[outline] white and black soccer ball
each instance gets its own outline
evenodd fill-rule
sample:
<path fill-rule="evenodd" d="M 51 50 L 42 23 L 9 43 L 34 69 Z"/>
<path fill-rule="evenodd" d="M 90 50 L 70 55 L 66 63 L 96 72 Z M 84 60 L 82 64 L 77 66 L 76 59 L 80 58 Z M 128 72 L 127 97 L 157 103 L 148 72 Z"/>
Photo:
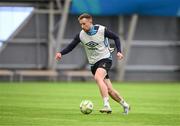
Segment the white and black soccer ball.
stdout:
<path fill-rule="evenodd" d="M 84 114 L 90 114 L 93 110 L 93 103 L 89 100 L 83 100 L 80 104 L 80 111 Z"/>

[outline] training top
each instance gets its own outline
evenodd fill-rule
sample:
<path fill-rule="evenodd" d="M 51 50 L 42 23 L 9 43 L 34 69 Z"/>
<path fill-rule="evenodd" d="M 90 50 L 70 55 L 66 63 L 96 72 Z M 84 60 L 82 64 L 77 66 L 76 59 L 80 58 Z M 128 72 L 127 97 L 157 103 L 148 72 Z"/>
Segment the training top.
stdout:
<path fill-rule="evenodd" d="M 94 64 L 98 61 L 105 58 L 109 58 L 113 57 L 111 55 L 108 39 L 109 38 L 114 40 L 117 50 L 117 52 L 121 52 L 121 47 L 119 37 L 114 33 L 108 30 L 108 29 L 101 25 L 93 25 L 93 27 L 89 30 L 91 31 L 86 32 L 83 30 L 81 30 L 79 34 L 76 35 L 76 36 L 70 44 L 64 49 L 60 52 L 63 56 L 64 55 L 68 53 L 74 49 L 78 44 L 79 43 L 81 42 L 85 49 L 86 53 L 89 63 L 93 65 Z"/>

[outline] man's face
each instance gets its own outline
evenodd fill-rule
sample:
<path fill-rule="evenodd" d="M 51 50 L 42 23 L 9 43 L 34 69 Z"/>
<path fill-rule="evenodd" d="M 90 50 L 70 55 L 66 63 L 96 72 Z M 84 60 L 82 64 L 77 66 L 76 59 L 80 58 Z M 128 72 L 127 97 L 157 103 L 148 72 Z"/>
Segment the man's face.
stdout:
<path fill-rule="evenodd" d="M 92 23 L 92 19 L 82 18 L 83 19 L 79 20 L 79 22 L 81 26 L 82 29 L 86 32 L 88 32 L 90 30 Z"/>

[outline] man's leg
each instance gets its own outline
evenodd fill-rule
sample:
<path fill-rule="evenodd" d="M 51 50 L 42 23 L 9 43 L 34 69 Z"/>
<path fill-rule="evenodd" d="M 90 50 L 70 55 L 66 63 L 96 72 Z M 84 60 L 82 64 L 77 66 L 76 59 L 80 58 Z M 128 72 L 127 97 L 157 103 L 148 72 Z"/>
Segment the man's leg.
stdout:
<path fill-rule="evenodd" d="M 108 89 L 106 83 L 104 81 L 105 76 L 107 75 L 106 70 L 102 68 L 98 68 L 96 71 L 95 76 L 94 74 L 94 79 L 95 79 L 97 84 L 98 84 L 99 89 L 104 102 L 104 108 L 99 111 L 101 112 L 104 113 L 102 112 L 111 113 L 111 108 L 109 104 L 109 100 Z"/>
<path fill-rule="evenodd" d="M 108 93 L 111 97 L 111 98 L 122 105 L 124 109 L 124 113 L 127 114 L 128 114 L 130 107 L 129 106 L 122 97 L 123 96 L 120 96 L 118 92 L 114 89 L 110 80 L 111 79 L 104 79 L 105 84 L 106 84 L 108 89 Z"/>

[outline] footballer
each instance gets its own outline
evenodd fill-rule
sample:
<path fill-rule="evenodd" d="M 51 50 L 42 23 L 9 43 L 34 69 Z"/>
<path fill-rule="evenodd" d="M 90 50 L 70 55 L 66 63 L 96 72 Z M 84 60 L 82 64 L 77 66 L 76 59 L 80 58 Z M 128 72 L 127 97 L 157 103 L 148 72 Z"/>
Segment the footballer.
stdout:
<path fill-rule="evenodd" d="M 102 109 L 100 109 L 101 114 L 102 113 L 111 113 L 112 111 L 109 101 L 109 96 L 123 107 L 124 112 L 122 113 L 127 114 L 129 113 L 130 107 L 128 103 L 119 94 L 113 87 L 110 79 L 108 73 L 112 65 L 112 56 L 111 52 L 114 51 L 109 46 L 109 44 L 108 39 L 112 39 L 114 40 L 117 51 L 117 59 L 119 60 L 123 59 L 123 55 L 121 51 L 121 46 L 119 37 L 114 33 L 105 27 L 101 25 L 94 25 L 93 22 L 92 16 L 88 14 L 84 13 L 85 14 L 81 14 L 78 18 L 78 20 L 82 29 L 75 37 L 69 45 L 61 51 L 56 53 L 56 57 L 55 55 L 56 60 L 61 60 L 62 56 L 70 52 L 80 43 L 84 46 L 89 63 L 91 67 L 91 71 L 97 84 L 99 88 L 100 94 L 101 94 L 104 105 Z"/>

